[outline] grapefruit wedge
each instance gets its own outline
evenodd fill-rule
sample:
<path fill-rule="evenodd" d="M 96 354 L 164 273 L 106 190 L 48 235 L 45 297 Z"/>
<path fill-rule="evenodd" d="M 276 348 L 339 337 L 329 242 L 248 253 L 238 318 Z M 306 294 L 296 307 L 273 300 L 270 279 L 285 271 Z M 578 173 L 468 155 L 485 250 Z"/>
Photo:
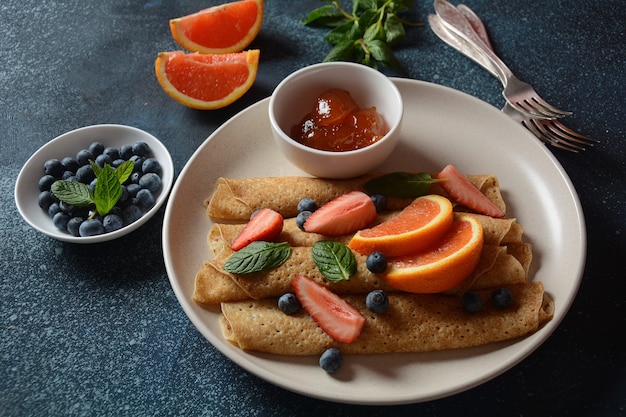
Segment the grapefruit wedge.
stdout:
<path fill-rule="evenodd" d="M 218 54 L 239 52 L 245 49 L 255 38 L 261 29 L 264 5 L 262 0 L 243 0 L 223 4 L 204 9 L 196 13 L 170 20 L 171 33 L 178 44 L 189 51 L 211 54 Z"/>
<path fill-rule="evenodd" d="M 237 53 L 221 54 L 201 54 L 195 53 L 187 54 L 181 51 L 159 53 L 155 63 L 155 70 L 157 78 L 161 86 L 168 95 L 180 103 L 192 108 L 204 110 L 217 109 L 227 106 L 245 94 L 253 84 L 257 74 L 260 50 L 249 50 Z"/>
<path fill-rule="evenodd" d="M 438 195 L 427 195 L 416 199 L 396 216 L 374 227 L 357 232 L 349 243 L 349 247 L 359 253 L 366 256 L 373 252 L 382 252 L 387 257 L 395 257 L 418 252 L 431 246 L 445 234 L 451 226 L 453 219 L 452 203 L 446 198 Z"/>
<path fill-rule="evenodd" d="M 468 214 L 457 214 L 449 230 L 437 244 L 429 249 L 410 255 L 389 259 L 389 266 L 383 276 L 390 285 L 401 290 L 414 293 L 437 293 L 450 290 L 461 284 L 472 272 L 476 267 L 480 258 L 483 246 L 483 229 L 478 220 Z"/>

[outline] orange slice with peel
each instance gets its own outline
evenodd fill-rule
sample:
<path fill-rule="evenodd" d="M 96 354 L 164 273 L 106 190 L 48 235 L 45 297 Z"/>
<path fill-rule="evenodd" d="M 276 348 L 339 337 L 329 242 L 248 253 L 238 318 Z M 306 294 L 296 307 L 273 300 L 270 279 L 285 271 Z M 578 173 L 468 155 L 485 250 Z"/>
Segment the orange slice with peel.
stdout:
<path fill-rule="evenodd" d="M 417 198 L 397 215 L 374 227 L 357 232 L 349 243 L 349 247 L 359 253 L 366 256 L 373 252 L 382 252 L 387 257 L 395 257 L 418 252 L 427 248 L 440 239 L 449 229 L 453 221 L 452 203 L 445 197 L 438 195 L 427 195 Z"/>
<path fill-rule="evenodd" d="M 261 29 L 264 7 L 263 0 L 242 0 L 214 6 L 186 16 L 170 20 L 171 33 L 178 44 L 189 51 L 211 54 L 241 52 L 255 39 Z"/>
<path fill-rule="evenodd" d="M 260 50 L 249 50 L 243 52 L 227 54 L 201 54 L 195 53 L 187 54 L 181 51 L 159 53 L 155 63 L 155 70 L 158 81 L 167 94 L 180 103 L 192 108 L 205 110 L 222 108 L 238 99 L 246 93 L 253 84 L 257 74 Z"/>
<path fill-rule="evenodd" d="M 480 258 L 483 246 L 483 230 L 480 222 L 470 215 L 460 213 L 455 215 L 455 220 L 446 234 L 436 245 L 427 250 L 411 255 L 390 259 L 387 269 L 383 275 L 385 280 L 392 286 L 401 290 L 414 293 L 437 293 L 450 290 L 461 284 L 472 272 L 476 267 Z"/>

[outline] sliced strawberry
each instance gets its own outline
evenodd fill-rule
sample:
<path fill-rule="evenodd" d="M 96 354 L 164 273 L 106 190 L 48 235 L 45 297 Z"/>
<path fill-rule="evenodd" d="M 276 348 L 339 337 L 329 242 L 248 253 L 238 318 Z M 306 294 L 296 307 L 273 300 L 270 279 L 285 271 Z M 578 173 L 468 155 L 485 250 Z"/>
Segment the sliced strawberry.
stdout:
<path fill-rule="evenodd" d="M 366 319 L 357 309 L 340 297 L 325 287 L 317 283 L 305 276 L 297 274 L 294 278 L 292 282 L 296 296 L 305 310 L 320 327 L 331 337 L 338 342 L 351 343 L 355 341 L 360 334 L 365 324 Z"/>
<path fill-rule="evenodd" d="M 233 242 L 231 248 L 236 251 L 241 249 L 254 241 L 271 241 L 277 238 L 282 231 L 284 220 L 281 214 L 268 208 L 263 208 L 256 213 L 249 221 L 244 228 Z"/>
<path fill-rule="evenodd" d="M 472 183 L 452 165 L 447 165 L 443 170 L 436 175 L 436 178 L 443 180 L 439 184 L 446 192 L 453 199 L 460 204 L 478 213 L 487 215 L 493 217 L 504 217 L 505 213 L 490 200 Z"/>
<path fill-rule="evenodd" d="M 365 193 L 358 191 L 353 191 L 338 197 L 330 201 L 312 213 L 304 224 L 304 231 L 318 233 L 330 236 L 337 236 L 351 233 L 364 228 L 374 221 L 377 215 L 375 206 L 371 198 Z"/>

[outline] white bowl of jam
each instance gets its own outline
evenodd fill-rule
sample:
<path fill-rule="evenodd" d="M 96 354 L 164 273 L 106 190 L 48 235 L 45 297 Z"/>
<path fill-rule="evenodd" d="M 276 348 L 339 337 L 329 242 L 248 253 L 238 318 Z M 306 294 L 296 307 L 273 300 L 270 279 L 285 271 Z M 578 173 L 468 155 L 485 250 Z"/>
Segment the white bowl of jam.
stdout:
<path fill-rule="evenodd" d="M 292 73 L 277 86 L 270 99 L 269 106 L 270 124 L 277 146 L 293 164 L 313 176 L 338 179 L 355 177 L 371 172 L 388 158 L 396 146 L 403 114 L 403 103 L 401 95 L 394 83 L 383 73 L 361 64 L 345 62 L 328 62 L 309 66 Z"/>

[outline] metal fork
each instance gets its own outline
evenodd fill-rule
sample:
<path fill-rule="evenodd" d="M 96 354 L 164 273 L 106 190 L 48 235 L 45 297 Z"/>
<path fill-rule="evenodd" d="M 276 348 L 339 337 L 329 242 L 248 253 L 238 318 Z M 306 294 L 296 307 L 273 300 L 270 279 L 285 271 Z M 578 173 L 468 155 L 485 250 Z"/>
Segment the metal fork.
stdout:
<path fill-rule="evenodd" d="M 501 111 L 521 123 L 537 137 L 544 142 L 556 147 L 570 151 L 576 152 L 584 150 L 584 146 L 592 146 L 595 141 L 570 129 L 558 120 L 531 118 L 521 113 L 507 103 Z M 485 68 L 496 77 L 501 77 L 485 56 L 446 28 L 437 15 L 429 15 L 429 21 L 432 29 L 443 41 L 472 59 Z M 460 9 L 476 31 L 484 40 L 486 44 L 490 45 L 486 30 L 483 24 L 467 6 L 460 5 Z"/>
<path fill-rule="evenodd" d="M 518 79 L 508 67 L 476 33 L 463 14 L 451 4 L 445 0 L 435 0 L 434 7 L 443 24 L 448 30 L 453 32 L 475 48 L 483 51 L 486 58 L 491 62 L 491 66 L 497 71 L 498 77 L 504 86 L 503 95 L 509 104 L 529 117 L 552 119 L 570 115 L 571 112 L 561 110 L 553 106 L 540 97 L 531 85 Z"/>

